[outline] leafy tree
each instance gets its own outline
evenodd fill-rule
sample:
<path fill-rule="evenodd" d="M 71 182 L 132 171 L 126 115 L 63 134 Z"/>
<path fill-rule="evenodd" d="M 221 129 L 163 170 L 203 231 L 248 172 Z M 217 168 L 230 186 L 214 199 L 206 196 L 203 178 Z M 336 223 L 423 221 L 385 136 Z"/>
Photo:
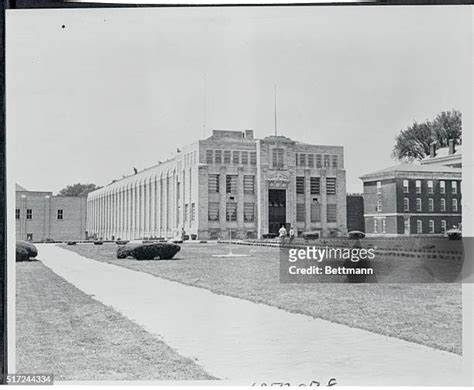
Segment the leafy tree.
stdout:
<path fill-rule="evenodd" d="M 60 196 L 73 196 L 77 197 L 82 196 L 87 196 L 88 193 L 100 188 L 94 184 L 86 184 L 76 183 L 78 184 L 69 185 L 62 189 L 58 194 Z"/>
<path fill-rule="evenodd" d="M 428 120 L 422 123 L 415 122 L 405 130 L 402 130 L 396 138 L 396 142 L 393 151 L 392 156 L 400 160 L 406 159 L 410 161 L 415 160 L 420 160 L 429 155 L 431 142 L 436 142 L 437 147 L 447 147 L 450 139 L 454 139 L 456 144 L 462 144 L 462 113 L 453 109 L 452 111 L 441 112 L 432 122 Z"/>

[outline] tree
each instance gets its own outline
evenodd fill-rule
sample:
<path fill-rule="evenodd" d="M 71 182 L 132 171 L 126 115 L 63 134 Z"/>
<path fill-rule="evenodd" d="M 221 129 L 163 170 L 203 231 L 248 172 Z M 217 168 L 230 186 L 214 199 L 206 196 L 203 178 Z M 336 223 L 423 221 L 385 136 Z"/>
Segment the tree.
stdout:
<path fill-rule="evenodd" d="M 76 197 L 83 196 L 87 196 L 88 193 L 100 188 L 94 184 L 86 184 L 76 183 L 78 184 L 69 185 L 62 189 L 58 194 L 60 196 L 72 196 Z"/>
<path fill-rule="evenodd" d="M 447 147 L 450 139 L 454 140 L 456 144 L 462 144 L 462 115 L 460 111 L 453 110 L 451 111 L 442 112 L 432 121 L 427 120 L 423 123 L 419 123 L 415 122 L 405 130 L 402 130 L 396 138 L 396 142 L 393 151 L 392 156 L 400 160 L 404 159 L 408 159 L 409 161 L 422 159 L 430 154 L 430 146 L 434 141 L 438 147 Z"/>

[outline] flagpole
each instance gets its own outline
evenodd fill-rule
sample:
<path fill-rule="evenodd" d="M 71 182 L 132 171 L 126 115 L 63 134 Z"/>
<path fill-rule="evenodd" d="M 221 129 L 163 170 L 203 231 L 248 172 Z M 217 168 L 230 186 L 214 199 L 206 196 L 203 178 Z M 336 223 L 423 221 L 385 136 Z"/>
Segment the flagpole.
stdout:
<path fill-rule="evenodd" d="M 275 136 L 277 136 L 277 86 L 278 85 L 274 84 L 274 124 Z"/>

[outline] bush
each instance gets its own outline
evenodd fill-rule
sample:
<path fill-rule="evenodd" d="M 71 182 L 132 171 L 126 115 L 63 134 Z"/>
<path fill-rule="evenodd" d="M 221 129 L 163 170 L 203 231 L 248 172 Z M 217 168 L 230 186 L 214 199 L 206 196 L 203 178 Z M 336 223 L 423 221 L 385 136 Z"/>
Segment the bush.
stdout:
<path fill-rule="evenodd" d="M 18 262 L 22 261 L 26 261 L 29 259 L 28 252 L 24 247 L 16 245 L 16 261 Z"/>
<path fill-rule="evenodd" d="M 38 254 L 38 252 L 36 246 L 28 242 L 22 241 L 17 241 L 16 245 L 17 249 L 19 247 L 23 248 L 27 251 L 28 255 L 28 258 L 35 258 Z"/>
<path fill-rule="evenodd" d="M 136 244 L 127 244 L 123 246 L 121 246 L 117 248 L 117 259 L 124 259 L 130 256 L 132 256 L 131 251 L 138 246 L 142 245 L 143 244 L 138 244 L 134 243 Z"/>
<path fill-rule="evenodd" d="M 129 241 L 125 240 L 117 240 L 116 243 L 118 245 L 125 245 L 129 243 Z"/>
<path fill-rule="evenodd" d="M 120 256 L 126 256 L 124 257 L 119 257 L 119 251 L 117 251 L 117 258 L 124 258 L 130 256 L 138 260 L 152 260 L 158 257 L 162 260 L 168 259 L 172 259 L 176 253 L 180 252 L 180 246 L 172 243 L 154 243 L 150 244 L 146 244 L 122 247 L 120 252 Z"/>
<path fill-rule="evenodd" d="M 75 245 L 78 244 L 74 241 L 67 241 L 67 245 Z"/>
<path fill-rule="evenodd" d="M 306 240 L 315 240 L 319 239 L 320 235 L 320 232 L 316 231 L 310 231 L 302 233 L 303 238 Z"/>
<path fill-rule="evenodd" d="M 197 238 L 197 234 L 193 234 L 195 233 L 191 234 L 191 240 L 196 240 Z"/>
<path fill-rule="evenodd" d="M 103 241 L 97 240 L 98 241 L 94 241 L 94 245 L 102 245 L 103 243 Z"/>

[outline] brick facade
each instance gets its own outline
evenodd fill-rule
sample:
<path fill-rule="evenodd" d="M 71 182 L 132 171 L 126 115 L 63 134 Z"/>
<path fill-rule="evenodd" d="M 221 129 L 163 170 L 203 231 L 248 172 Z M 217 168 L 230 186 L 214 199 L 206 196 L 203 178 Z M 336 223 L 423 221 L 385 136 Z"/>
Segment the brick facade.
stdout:
<path fill-rule="evenodd" d="M 75 240 L 84 240 L 86 237 L 86 197 L 71 197 L 53 196 L 51 192 L 41 192 L 16 190 L 16 240 L 43 241 L 50 239 L 56 241 Z"/>
<path fill-rule="evenodd" d="M 462 221 L 461 188 L 461 169 L 442 166 L 427 166 L 411 164 L 402 164 L 402 165 L 363 176 L 364 186 L 364 208 L 365 226 L 367 234 L 386 235 L 441 235 L 450 228 L 460 225 Z"/>

